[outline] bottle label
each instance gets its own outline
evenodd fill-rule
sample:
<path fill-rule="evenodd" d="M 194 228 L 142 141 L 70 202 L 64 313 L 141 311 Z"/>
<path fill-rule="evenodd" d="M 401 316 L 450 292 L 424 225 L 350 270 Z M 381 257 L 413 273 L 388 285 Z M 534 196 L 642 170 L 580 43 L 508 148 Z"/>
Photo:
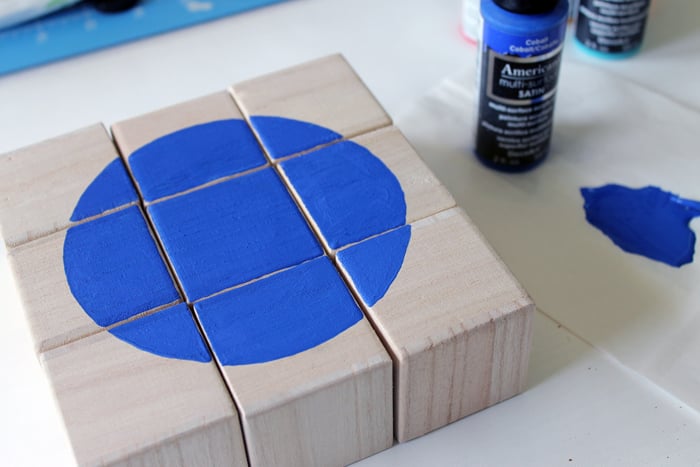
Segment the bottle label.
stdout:
<path fill-rule="evenodd" d="M 623 53 L 634 50 L 640 46 L 642 41 L 649 9 L 650 0 L 580 0 L 579 12 L 576 27 L 576 37 L 579 42 L 593 50 L 606 53 Z"/>
<path fill-rule="evenodd" d="M 479 100 L 479 114 L 476 144 L 476 152 L 483 158 L 494 164 L 515 169 L 535 164 L 547 154 L 551 136 L 556 88 L 561 60 L 562 46 L 560 42 L 557 47 L 544 54 L 526 57 L 501 54 L 486 46 L 482 53 L 482 93 Z"/>

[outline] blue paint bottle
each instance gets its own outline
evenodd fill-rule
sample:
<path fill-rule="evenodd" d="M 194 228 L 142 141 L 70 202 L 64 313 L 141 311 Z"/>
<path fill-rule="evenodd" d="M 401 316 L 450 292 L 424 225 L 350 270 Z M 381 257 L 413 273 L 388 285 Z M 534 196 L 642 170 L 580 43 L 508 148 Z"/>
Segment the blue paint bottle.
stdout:
<path fill-rule="evenodd" d="M 514 172 L 524 171 L 534 167 L 544 160 L 549 150 L 552 128 L 555 97 L 569 8 L 567 0 L 481 0 L 481 10 L 484 21 L 479 68 L 479 95 L 475 152 L 478 158 L 487 166 L 500 170 Z"/>
<path fill-rule="evenodd" d="M 577 17 L 575 38 L 577 44 L 582 46 L 583 50 L 593 55 L 603 58 L 625 58 L 637 53 L 641 47 L 651 0 L 580 0 Z"/>

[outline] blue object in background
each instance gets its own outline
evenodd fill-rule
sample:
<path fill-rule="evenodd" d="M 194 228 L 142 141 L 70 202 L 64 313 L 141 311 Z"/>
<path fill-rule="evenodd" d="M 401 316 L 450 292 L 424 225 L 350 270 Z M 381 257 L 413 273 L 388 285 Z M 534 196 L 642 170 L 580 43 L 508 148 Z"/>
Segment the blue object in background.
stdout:
<path fill-rule="evenodd" d="M 677 267 L 693 261 L 696 236 L 689 226 L 691 219 L 700 216 L 700 201 L 688 200 L 654 186 L 635 189 L 613 184 L 595 188 L 582 188 L 581 193 L 585 201 L 584 206 L 587 221 L 600 230 L 626 252 L 637 254 Z"/>
<path fill-rule="evenodd" d="M 134 40 L 185 27 L 279 2 L 284 0 L 142 0 L 138 6 L 120 13 L 102 13 L 87 4 L 80 4 L 39 19 L 0 31 L 0 75 L 39 65 Z"/>

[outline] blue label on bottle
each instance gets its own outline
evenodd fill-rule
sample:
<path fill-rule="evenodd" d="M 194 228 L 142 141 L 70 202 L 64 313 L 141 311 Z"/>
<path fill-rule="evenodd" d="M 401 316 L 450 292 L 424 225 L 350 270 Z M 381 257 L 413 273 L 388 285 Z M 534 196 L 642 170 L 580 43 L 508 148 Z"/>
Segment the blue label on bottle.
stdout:
<path fill-rule="evenodd" d="M 528 57 L 544 55 L 560 47 L 563 43 L 566 24 L 558 25 L 552 28 L 533 35 L 524 36 L 509 34 L 491 27 L 486 23 L 484 25 L 483 44 L 495 52 L 500 54 L 521 57 Z"/>

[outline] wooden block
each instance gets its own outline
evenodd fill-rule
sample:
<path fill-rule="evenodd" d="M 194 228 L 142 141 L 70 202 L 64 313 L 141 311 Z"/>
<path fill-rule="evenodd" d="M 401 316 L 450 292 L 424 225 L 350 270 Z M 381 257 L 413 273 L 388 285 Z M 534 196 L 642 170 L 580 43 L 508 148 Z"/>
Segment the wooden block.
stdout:
<path fill-rule="evenodd" d="M 324 466 L 342 466 L 387 448 L 392 445 L 392 373 L 391 360 L 328 258 L 322 257 L 197 303 L 195 310 L 240 409 L 251 465 Z"/>
<path fill-rule="evenodd" d="M 333 55 L 231 86 L 231 91 L 239 106 L 248 118 L 263 144 L 268 155 L 274 160 L 344 138 L 349 138 L 390 124 L 391 120 L 360 79 L 341 55 Z"/>
<path fill-rule="evenodd" d="M 267 161 L 256 139 L 230 95 L 225 92 L 220 92 L 120 122 L 112 126 L 112 132 L 144 199 L 148 203 L 164 197 L 170 196 L 266 165 Z"/>
<path fill-rule="evenodd" d="M 332 251 L 455 206 L 455 200 L 423 162 L 397 128 L 388 127 L 281 162 L 279 168 L 284 179 L 323 242 L 327 250 Z"/>
<path fill-rule="evenodd" d="M 8 257 L 38 352 L 42 352 L 97 332 L 102 328 L 130 318 L 180 301 L 180 297 L 139 208 L 133 206 L 8 250 Z"/>
<path fill-rule="evenodd" d="M 395 433 L 399 441 L 409 440 L 517 394 L 524 388 L 530 347 L 534 306 L 525 292 L 487 244 L 461 209 L 454 208 L 342 250 L 336 256 L 339 266 L 361 299 L 370 318 L 382 336 L 395 362 Z"/>
<path fill-rule="evenodd" d="M 148 211 L 163 246 L 189 302 L 193 302 L 223 290 L 319 256 L 323 251 L 282 183 L 270 167 L 250 174 L 150 205 Z"/>
<path fill-rule="evenodd" d="M 150 465 L 177 466 L 246 466 L 247 462 L 238 417 L 232 400 L 186 306 L 178 305 L 115 328 L 110 332 L 104 331 L 42 354 L 41 361 L 48 374 L 79 465 L 146 466 Z M 142 344 L 159 343 L 167 347 L 173 358 L 165 358 L 136 347 L 129 340 Z"/>
<path fill-rule="evenodd" d="M 345 465 L 392 446 L 393 432 L 400 441 L 411 439 L 516 394 L 524 385 L 531 335 L 533 304 L 434 175 L 430 172 L 344 59 L 336 55 L 233 86 L 231 91 L 214 94 L 113 125 L 120 159 L 100 126 L 0 159 L 1 185 L 0 214 L 12 264 L 38 348 L 50 376 L 80 464 L 139 465 L 246 465 L 277 465 L 322 466 Z M 353 290 L 351 294 L 332 260 L 332 256 Z"/>
<path fill-rule="evenodd" d="M 61 230 L 76 222 L 138 203 L 138 197 L 111 141 L 103 126 L 99 124 L 4 155 L 0 160 L 0 222 L 5 243 L 9 246 L 16 246 Z"/>

